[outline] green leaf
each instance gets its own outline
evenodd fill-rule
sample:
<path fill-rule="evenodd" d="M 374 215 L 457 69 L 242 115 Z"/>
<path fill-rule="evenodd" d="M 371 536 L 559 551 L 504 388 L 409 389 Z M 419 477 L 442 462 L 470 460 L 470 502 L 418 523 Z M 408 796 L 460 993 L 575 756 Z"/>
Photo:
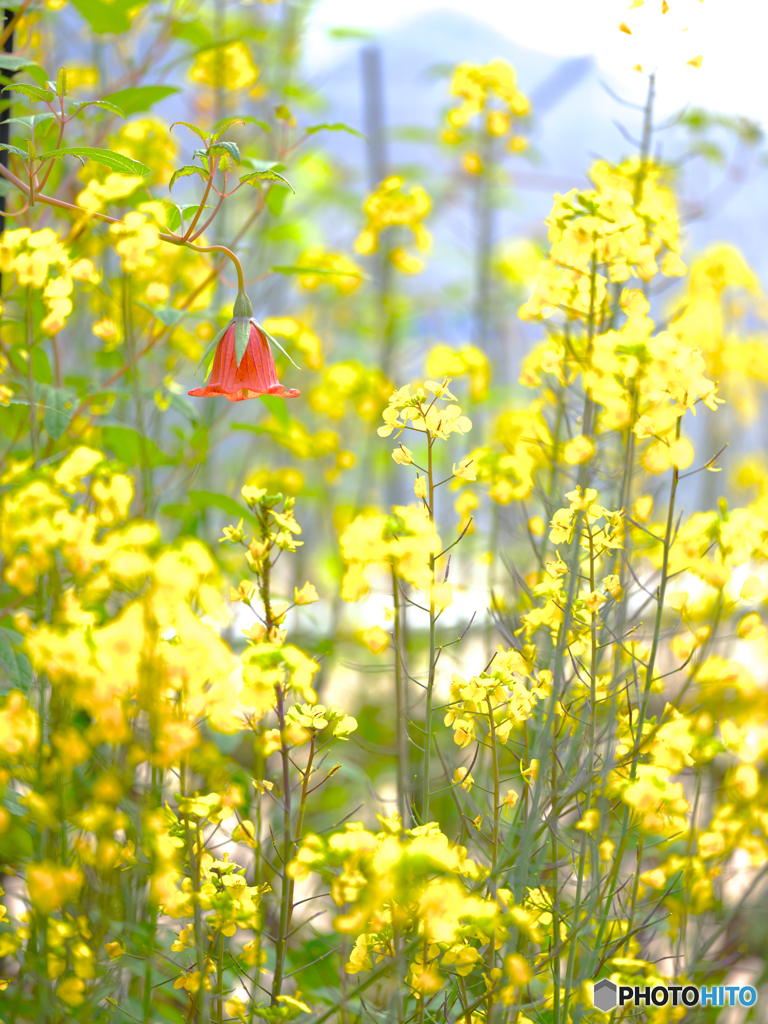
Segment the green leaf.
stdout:
<path fill-rule="evenodd" d="M 43 67 L 36 65 L 32 65 L 25 68 L 26 73 L 30 75 L 41 88 L 48 88 L 47 79 L 47 74 Z"/>
<path fill-rule="evenodd" d="M 31 129 L 44 122 L 52 119 L 56 116 L 51 112 L 44 112 L 36 115 L 9 118 L 6 123 L 20 123 Z"/>
<path fill-rule="evenodd" d="M 49 385 L 53 383 L 53 377 L 49 359 L 44 347 L 41 345 L 36 345 L 33 349 L 31 355 L 31 363 L 34 379 L 39 384 Z M 36 387 L 36 398 L 41 401 L 45 401 L 44 389 L 38 391 Z"/>
<path fill-rule="evenodd" d="M 113 452 L 121 461 L 130 466 L 142 464 L 145 458 L 151 467 L 173 464 L 173 460 L 161 451 L 151 439 L 144 437 L 132 428 L 117 426 L 106 426 L 101 428 L 102 444 Z"/>
<path fill-rule="evenodd" d="M 200 207 L 199 203 L 178 204 L 165 200 L 164 203 L 167 209 L 166 224 L 171 231 L 177 231 L 181 226 L 184 215 L 190 210 L 197 211 Z M 201 208 L 204 210 L 211 209 L 213 207 L 207 204 Z"/>
<path fill-rule="evenodd" d="M 174 184 L 179 178 L 189 176 L 196 174 L 200 176 L 203 181 L 207 181 L 208 176 L 202 168 L 196 165 L 185 165 L 174 172 L 169 182 L 169 191 L 171 191 Z"/>
<path fill-rule="evenodd" d="M 67 70 L 65 67 L 61 67 L 58 74 L 56 84 L 56 95 L 61 98 L 67 95 Z"/>
<path fill-rule="evenodd" d="M 246 123 L 245 119 L 238 117 L 229 118 L 215 126 L 211 138 L 211 142 L 217 142 L 228 128 L 235 124 L 244 124 Z"/>
<path fill-rule="evenodd" d="M 242 183 L 249 184 L 253 187 L 257 187 L 261 181 L 279 181 L 289 188 L 295 195 L 295 190 L 285 178 L 275 171 L 271 169 L 253 171 L 239 178 Z"/>
<path fill-rule="evenodd" d="M 121 109 L 128 116 L 149 110 L 154 104 L 181 91 L 178 87 L 162 85 L 148 85 L 127 89 L 112 93 L 105 98 Z"/>
<path fill-rule="evenodd" d="M 292 275 L 296 274 L 301 275 L 307 274 L 333 276 L 354 277 L 360 279 L 367 279 L 368 275 L 358 272 L 307 266 L 287 265 L 277 265 L 270 267 L 270 271 L 288 275 Z"/>
<path fill-rule="evenodd" d="M 288 189 L 280 185 L 270 189 L 267 194 L 267 205 L 271 213 L 275 216 L 280 216 L 286 199 L 288 195 Z"/>
<path fill-rule="evenodd" d="M 15 72 L 24 69 L 31 67 L 40 67 L 39 63 L 26 57 L 10 54 L 0 51 L 0 70 Z"/>
<path fill-rule="evenodd" d="M 52 90 L 40 88 L 26 83 L 14 83 L 5 87 L 7 91 L 13 91 L 21 93 L 34 101 L 44 101 L 48 102 L 55 98 L 55 94 Z"/>
<path fill-rule="evenodd" d="M 235 327 L 235 349 L 237 366 L 239 367 L 247 349 L 250 336 L 251 325 L 251 321 L 249 317 L 234 317 Z"/>
<path fill-rule="evenodd" d="M 261 399 L 282 428 L 286 430 L 290 427 L 290 420 L 285 399 L 274 395 L 261 395 Z"/>
<path fill-rule="evenodd" d="M 100 99 L 98 100 L 86 101 L 78 106 L 76 112 L 79 114 L 86 107 L 94 105 L 116 114 L 125 120 L 127 114 L 118 106 L 114 102 L 104 99 Z"/>
<path fill-rule="evenodd" d="M 195 373 L 195 376 L 205 364 L 206 373 L 204 379 L 207 380 L 210 372 L 210 367 L 214 357 L 216 347 L 227 330 L 231 325 L 232 321 L 230 320 L 216 335 L 211 342 L 206 350 L 200 363 Z"/>
<path fill-rule="evenodd" d="M 44 401 L 46 410 L 43 419 L 44 428 L 51 439 L 57 440 L 63 435 L 70 423 L 74 410 L 74 393 L 69 389 L 48 386 L 45 391 Z"/>
<path fill-rule="evenodd" d="M 175 326 L 183 317 L 188 312 L 185 310 L 181 310 L 170 307 L 152 307 L 139 301 L 138 305 L 149 311 L 154 317 L 162 322 L 165 326 L 170 327 Z"/>
<path fill-rule="evenodd" d="M 188 40 L 198 47 L 207 47 L 211 42 L 211 35 L 209 30 L 198 21 L 176 21 L 171 30 L 171 34 L 177 38 Z"/>
<path fill-rule="evenodd" d="M 347 124 L 338 122 L 340 123 L 325 123 L 309 127 L 305 129 L 306 135 L 312 135 L 321 131 L 344 131 L 353 135 L 361 139 L 365 140 L 365 136 L 361 133 Z"/>
<path fill-rule="evenodd" d="M 15 146 L 8 144 L 4 144 L 0 143 L 0 150 L 7 150 L 26 159 L 27 157 L 27 153 L 19 148 Z"/>
<path fill-rule="evenodd" d="M 96 34 L 119 34 L 129 30 L 134 16 L 148 0 L 112 0 L 108 2 L 101 0 L 72 0 L 73 5 L 90 25 Z"/>
<path fill-rule="evenodd" d="M 234 517 L 242 518 L 254 524 L 258 524 L 258 519 L 248 510 L 242 508 L 238 503 L 228 496 L 213 492 L 197 490 L 190 490 L 189 494 L 190 502 L 194 508 L 203 510 L 212 506 L 218 508 Z"/>
<path fill-rule="evenodd" d="M 7 179 L 3 178 L 0 178 L 0 196 L 6 197 L 13 192 L 21 191 Z"/>
<path fill-rule="evenodd" d="M 18 688 L 27 693 L 32 679 L 32 670 L 28 659 L 23 655 L 15 651 L 8 631 L 0 628 L 0 667 L 5 673 L 12 688 Z"/>
<path fill-rule="evenodd" d="M 56 159 L 69 155 L 85 159 L 91 159 L 104 165 L 117 172 L 129 175 L 149 176 L 152 172 L 150 168 L 136 160 L 112 151 L 90 147 L 67 147 L 39 155 L 39 160 Z"/>
<path fill-rule="evenodd" d="M 266 427 L 260 426 L 256 424 L 243 424 L 233 423 L 231 425 L 231 429 L 237 431 L 248 431 L 259 435 L 269 433 Z M 267 398 L 273 398 L 277 396 L 260 396 L 262 399 Z"/>
<path fill-rule="evenodd" d="M 166 505 L 160 510 L 165 514 L 184 520 L 188 520 L 191 512 L 204 511 L 209 508 L 217 508 L 238 520 L 242 519 L 254 525 L 258 525 L 258 519 L 248 510 L 243 508 L 229 496 L 209 491 L 191 490 L 187 496 L 189 500 L 186 504 Z"/>
<path fill-rule="evenodd" d="M 249 168 L 254 171 L 264 171 L 271 170 L 280 171 L 285 169 L 285 165 L 275 161 L 267 161 L 247 156 L 242 158 L 241 164 Z"/>
<path fill-rule="evenodd" d="M 207 141 L 208 134 L 196 126 L 186 121 L 177 121 L 170 125 L 169 130 L 172 130 L 174 126 L 181 125 L 187 127 L 192 131 L 203 141 Z"/>

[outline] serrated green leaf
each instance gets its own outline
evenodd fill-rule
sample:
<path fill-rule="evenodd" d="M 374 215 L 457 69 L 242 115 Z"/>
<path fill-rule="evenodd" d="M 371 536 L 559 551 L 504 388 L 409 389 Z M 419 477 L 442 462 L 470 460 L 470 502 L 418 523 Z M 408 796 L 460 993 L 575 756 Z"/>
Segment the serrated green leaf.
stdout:
<path fill-rule="evenodd" d="M 173 184 L 180 178 L 190 176 L 197 173 L 203 181 L 207 181 L 208 176 L 204 170 L 196 165 L 186 165 L 181 168 L 177 169 L 172 176 L 169 182 L 169 191 L 172 191 Z"/>
<path fill-rule="evenodd" d="M 19 92 L 31 99 L 35 101 L 44 101 L 48 102 L 55 98 L 55 93 L 51 90 L 42 88 L 25 83 L 15 83 L 6 86 L 6 91 L 12 91 Z"/>
<path fill-rule="evenodd" d="M 219 166 L 222 171 L 228 171 L 230 168 L 230 162 L 233 164 L 239 164 L 241 158 L 239 148 L 234 142 L 223 140 L 210 146 L 206 154 L 209 157 L 219 157 Z"/>
<path fill-rule="evenodd" d="M 295 195 L 295 191 L 291 185 L 282 175 L 271 169 L 267 170 L 261 170 L 253 171 L 246 175 L 240 177 L 241 183 L 248 184 L 255 188 L 260 181 L 278 181 L 289 188 Z"/>
<path fill-rule="evenodd" d="M 116 172 L 131 175 L 149 176 L 152 172 L 150 168 L 136 160 L 112 151 L 90 147 L 67 147 L 39 155 L 39 160 L 56 159 L 69 155 L 85 159 L 90 159 L 103 164 Z"/>
<path fill-rule="evenodd" d="M 27 153 L 19 148 L 15 146 L 8 144 L 4 144 L 0 143 L 0 150 L 6 150 L 10 152 L 20 156 L 26 159 Z"/>
<path fill-rule="evenodd" d="M 244 118 L 238 117 L 229 118 L 215 126 L 213 132 L 210 137 L 211 142 L 215 142 L 219 140 L 226 130 L 234 124 L 245 124 L 246 122 Z"/>
<path fill-rule="evenodd" d="M 309 127 L 304 131 L 308 135 L 312 135 L 323 130 L 328 131 L 344 131 L 353 135 L 361 139 L 365 140 L 365 136 L 357 130 L 346 124 L 340 122 L 338 123 L 325 123 Z"/>
<path fill-rule="evenodd" d="M 66 96 L 67 92 L 67 69 L 63 66 L 59 71 L 56 84 L 56 93 L 59 98 Z"/>
<path fill-rule="evenodd" d="M 105 98 L 123 110 L 127 116 L 149 110 L 154 104 L 181 91 L 178 87 L 162 85 L 148 85 L 122 90 L 109 94 Z"/>
<path fill-rule="evenodd" d="M 235 327 L 235 342 L 236 364 L 239 367 L 246 352 L 250 336 L 251 322 L 250 317 L 234 317 Z"/>
<path fill-rule="evenodd" d="M 181 125 L 187 127 L 192 131 L 203 141 L 207 141 L 208 134 L 196 126 L 186 121 L 177 121 L 170 125 L 169 130 L 172 130 L 174 126 Z"/>

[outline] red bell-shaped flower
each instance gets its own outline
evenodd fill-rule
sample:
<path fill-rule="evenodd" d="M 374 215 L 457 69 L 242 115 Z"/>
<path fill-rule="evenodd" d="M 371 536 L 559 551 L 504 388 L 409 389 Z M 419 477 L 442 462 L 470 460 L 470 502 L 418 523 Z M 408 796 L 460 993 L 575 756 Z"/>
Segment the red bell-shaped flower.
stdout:
<path fill-rule="evenodd" d="M 237 323 L 234 318 L 227 327 L 216 348 L 209 380 L 205 386 L 188 392 L 192 397 L 209 397 L 224 396 L 230 401 L 240 401 L 255 398 L 265 394 L 286 397 L 298 397 L 300 393 L 297 389 L 286 390 L 278 380 L 273 356 L 266 336 L 253 320 L 249 320 L 249 335 L 246 350 L 238 366 L 236 348 Z M 250 315 L 250 303 L 244 295 L 238 297 L 235 307 L 236 316 L 240 313 L 243 300 L 248 304 L 245 309 Z"/>

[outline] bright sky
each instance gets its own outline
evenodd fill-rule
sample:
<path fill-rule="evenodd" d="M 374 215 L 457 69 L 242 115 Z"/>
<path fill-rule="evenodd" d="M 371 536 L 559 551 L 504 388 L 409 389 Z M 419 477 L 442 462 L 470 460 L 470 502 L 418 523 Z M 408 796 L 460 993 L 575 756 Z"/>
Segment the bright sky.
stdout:
<path fill-rule="evenodd" d="M 641 77 L 631 69 L 638 63 L 646 70 L 657 69 L 660 108 L 676 109 L 688 102 L 722 112 L 740 114 L 768 123 L 768 85 L 766 73 L 765 42 L 768 29 L 768 2 L 757 0 L 668 0 L 668 13 L 661 14 L 662 0 L 449 0 L 320 0 L 313 16 L 311 49 L 316 58 L 332 57 L 334 43 L 329 42 L 326 30 L 336 26 L 384 32 L 428 11 L 450 8 L 485 22 L 520 45 L 563 56 L 593 54 L 614 83 L 632 85 Z M 702 54 L 702 67 L 694 68 L 686 63 Z M 618 29 L 622 21 L 631 29 L 631 36 Z"/>

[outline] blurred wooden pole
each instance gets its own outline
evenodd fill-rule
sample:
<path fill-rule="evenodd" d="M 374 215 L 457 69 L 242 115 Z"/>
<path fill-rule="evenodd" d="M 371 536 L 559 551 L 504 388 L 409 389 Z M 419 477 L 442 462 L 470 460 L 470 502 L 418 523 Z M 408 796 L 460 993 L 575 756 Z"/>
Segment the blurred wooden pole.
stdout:
<path fill-rule="evenodd" d="M 11 94 L 5 87 L 0 94 L 0 144 L 8 145 L 10 135 L 9 126 Z M 3 46 L 4 53 L 13 53 L 14 33 L 8 30 L 16 15 L 16 11 L 4 8 L 3 33 L 6 37 Z M 0 235 L 5 230 L 5 221 L 6 199 L 5 195 L 0 195 Z M 9 154 L 7 149 L 2 149 L 0 153 L 0 162 L 7 170 L 9 163 Z M 14 72 L 8 71 L 4 75 L 10 78 Z"/>
<path fill-rule="evenodd" d="M 361 67 L 363 90 L 364 118 L 365 133 L 367 138 L 368 174 L 368 185 L 371 192 L 375 191 L 387 175 L 387 156 L 386 145 L 382 54 L 379 46 L 365 46 L 361 51 Z"/>

